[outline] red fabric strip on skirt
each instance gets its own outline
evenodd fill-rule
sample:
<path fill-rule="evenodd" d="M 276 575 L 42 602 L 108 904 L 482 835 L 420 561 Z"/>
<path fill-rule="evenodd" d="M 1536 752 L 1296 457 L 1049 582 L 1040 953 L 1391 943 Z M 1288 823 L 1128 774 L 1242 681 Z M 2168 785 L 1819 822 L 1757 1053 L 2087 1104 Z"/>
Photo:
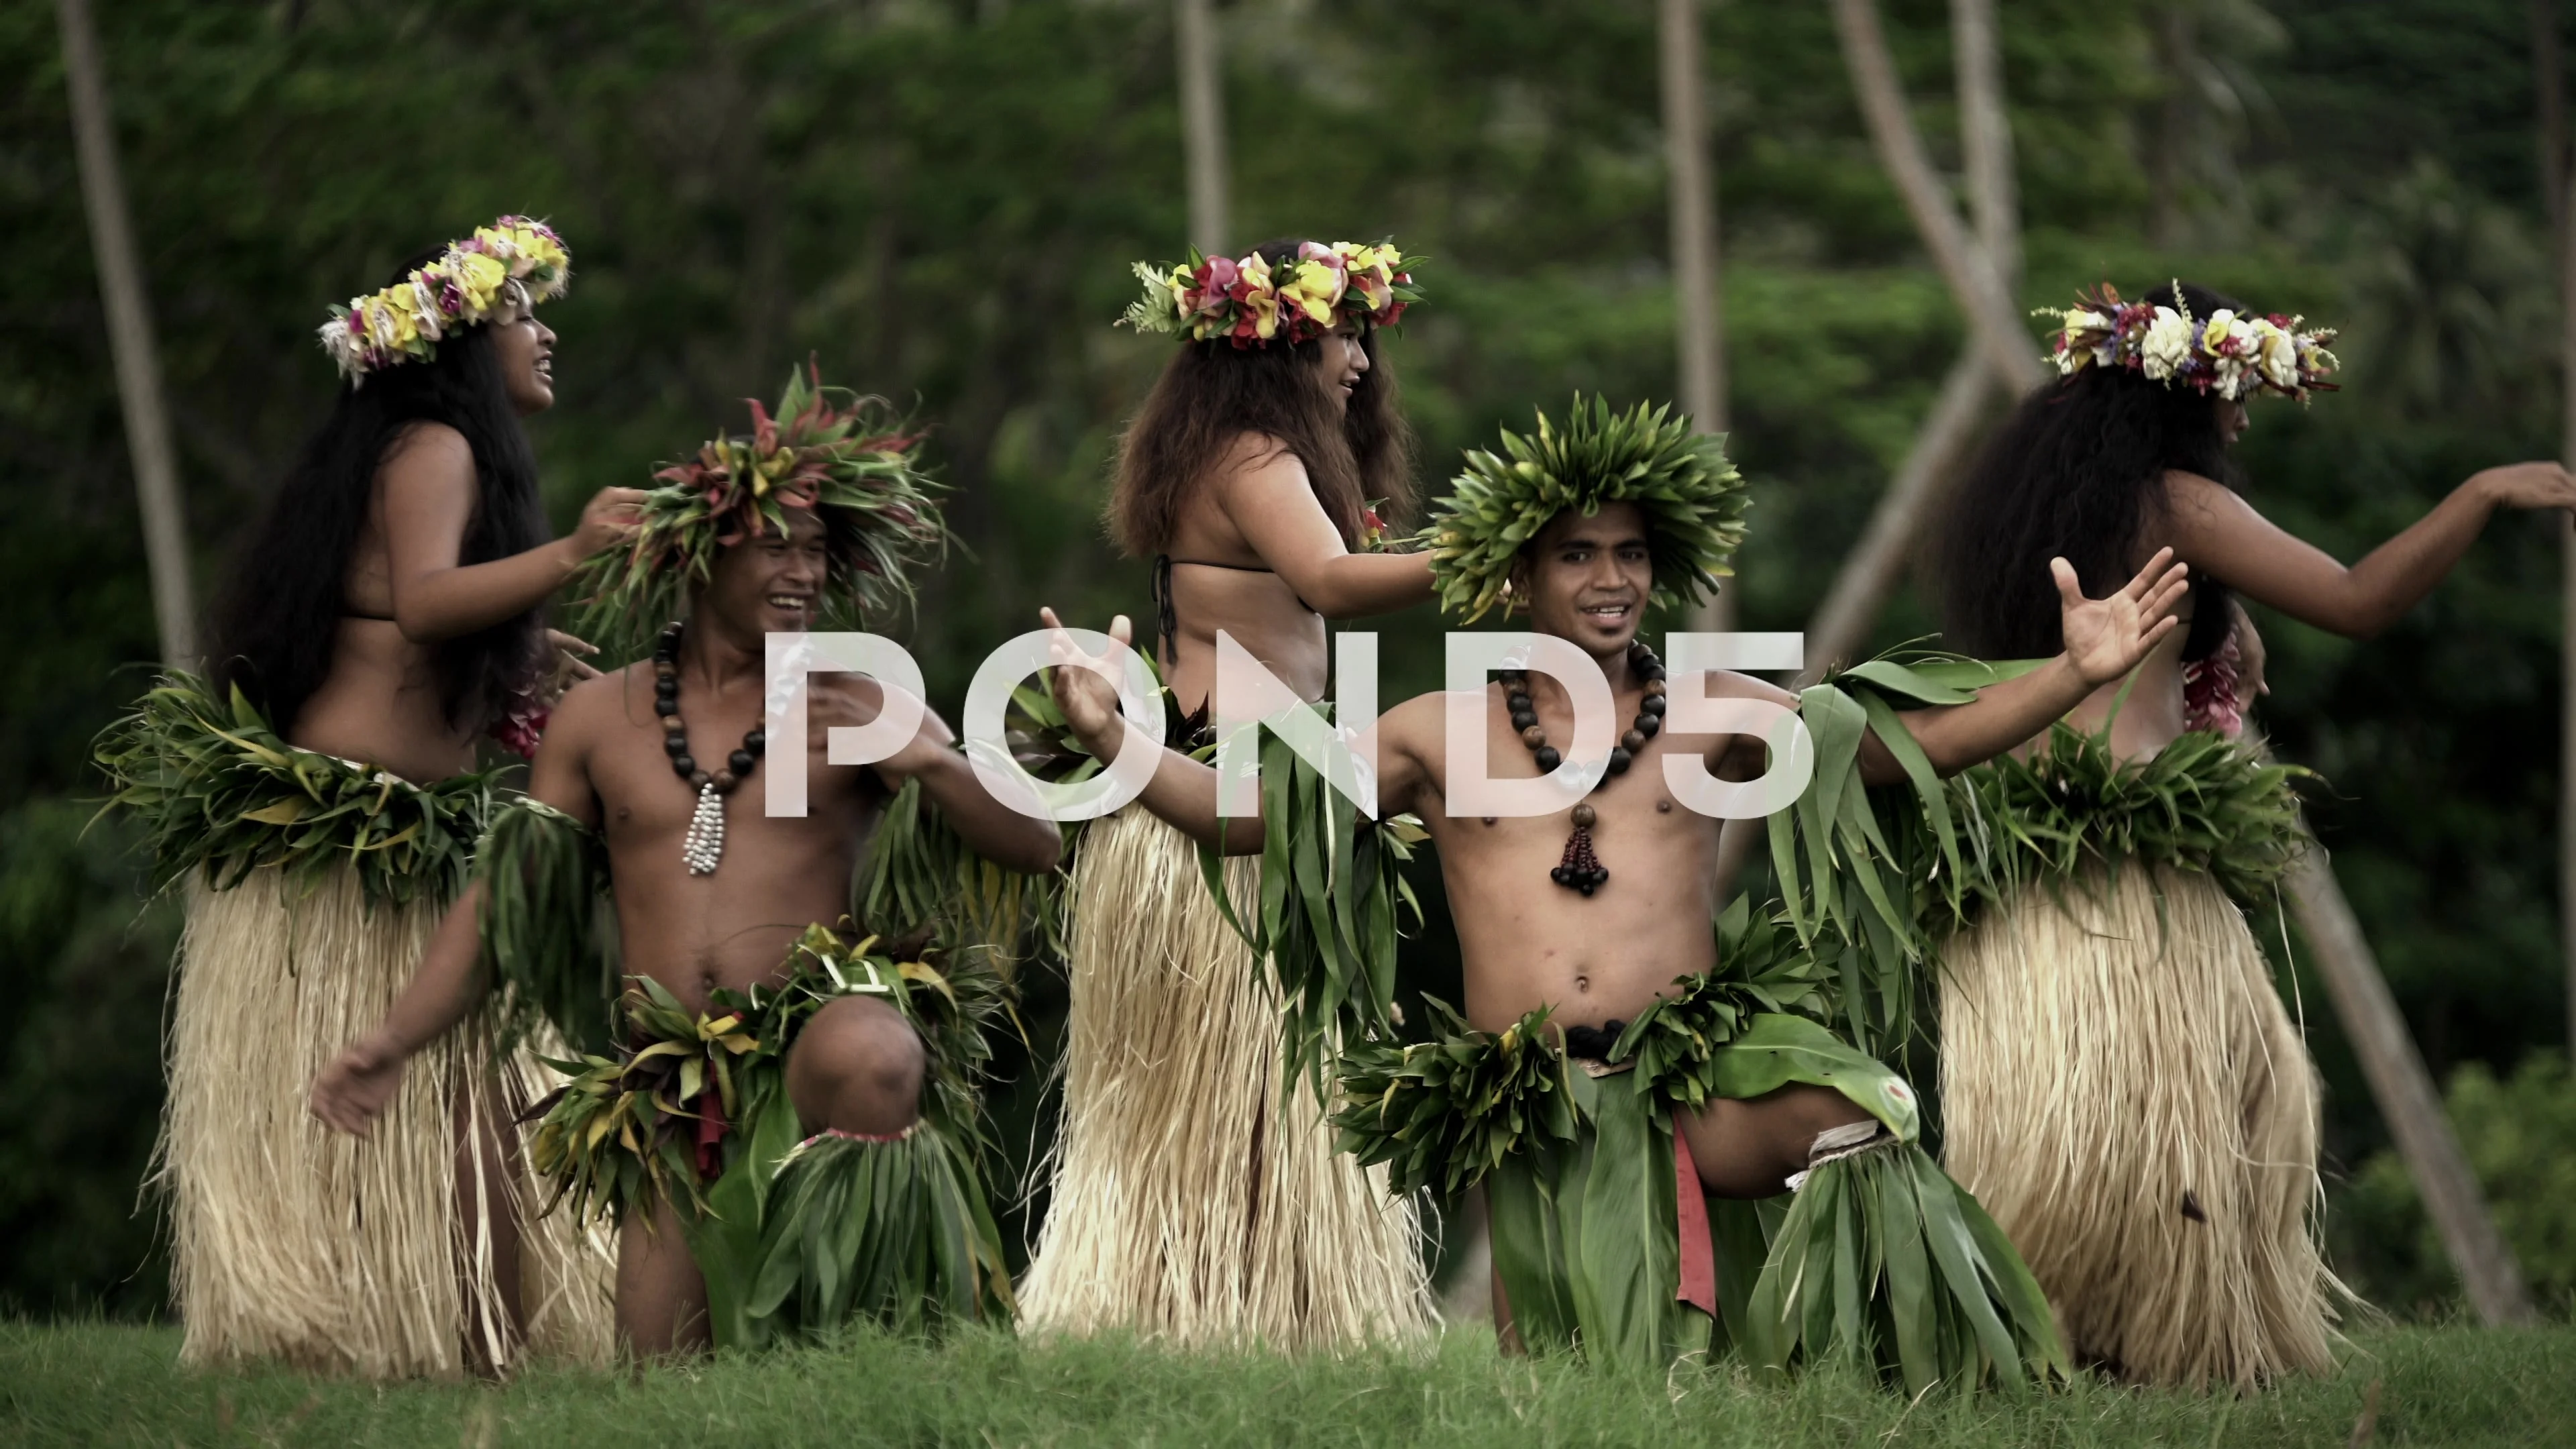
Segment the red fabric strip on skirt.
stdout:
<path fill-rule="evenodd" d="M 1716 1279 L 1712 1234 L 1703 1187 L 1677 1115 L 1674 1127 L 1677 1220 L 1679 1243 L 1679 1272 L 1675 1301 L 1691 1304 L 1714 1318 L 1717 1314 Z"/>

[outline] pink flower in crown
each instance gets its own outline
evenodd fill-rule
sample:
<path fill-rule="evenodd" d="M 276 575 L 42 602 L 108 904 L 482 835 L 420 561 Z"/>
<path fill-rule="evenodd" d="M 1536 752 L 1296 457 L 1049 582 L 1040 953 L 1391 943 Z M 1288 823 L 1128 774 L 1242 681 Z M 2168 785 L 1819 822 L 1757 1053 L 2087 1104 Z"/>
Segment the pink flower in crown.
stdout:
<path fill-rule="evenodd" d="M 1202 260 L 1195 277 L 1197 295 L 1204 299 L 1219 299 L 1228 297 L 1239 279 L 1241 270 L 1235 260 L 1220 255 L 1207 257 Z"/>
<path fill-rule="evenodd" d="M 1278 332 L 1281 316 L 1281 297 L 1272 284 L 1272 271 L 1266 260 L 1256 252 L 1241 259 L 1235 281 L 1227 290 L 1235 308 L 1235 319 L 1230 335 L 1237 347 L 1270 341 Z"/>

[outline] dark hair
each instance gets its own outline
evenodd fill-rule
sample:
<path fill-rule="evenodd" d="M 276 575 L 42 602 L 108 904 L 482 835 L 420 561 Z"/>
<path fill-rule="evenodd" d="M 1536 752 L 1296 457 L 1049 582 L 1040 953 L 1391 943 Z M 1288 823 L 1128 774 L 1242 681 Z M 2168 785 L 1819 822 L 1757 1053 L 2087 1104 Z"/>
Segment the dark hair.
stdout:
<path fill-rule="evenodd" d="M 1362 510 L 1374 499 L 1386 499 L 1389 524 L 1409 518 L 1414 500 L 1411 433 L 1397 406 L 1395 378 L 1378 350 L 1374 328 L 1363 324 L 1360 341 L 1372 364 L 1342 410 L 1313 380 L 1322 340 L 1238 348 L 1225 339 L 1180 344 L 1123 435 L 1108 516 L 1112 535 L 1123 550 L 1136 557 L 1165 551 L 1186 502 L 1242 435 L 1255 432 L 1273 438 L 1304 464 L 1315 496 L 1348 547 L 1359 542 Z M 1295 258 L 1299 241 L 1265 242 L 1255 249 L 1275 264 Z"/>
<path fill-rule="evenodd" d="M 454 428 L 471 445 L 478 497 L 460 547 L 460 564 L 483 563 L 535 548 L 548 538 L 533 451 L 509 396 L 488 326 L 474 326 L 441 340 L 432 359 L 387 367 L 342 390 L 330 415 L 310 437 L 236 568 L 216 613 L 211 675 L 219 694 L 237 685 L 277 730 L 286 733 L 331 669 L 353 551 L 367 523 L 375 475 L 388 449 L 413 426 L 434 422 Z M 529 683 L 541 651 L 541 612 L 535 608 L 499 624 L 430 646 L 441 709 L 449 726 L 478 732 L 500 717 L 513 696 Z M 437 258 L 433 251 L 405 263 L 392 282 Z"/>
<path fill-rule="evenodd" d="M 2048 559 L 2062 555 L 2073 565 L 2088 596 L 2099 597 L 2131 579 L 2153 541 L 2141 534 L 2165 514 L 2168 470 L 2191 472 L 2234 488 L 2238 484 L 2213 401 L 2191 388 L 2166 386 L 2127 369 L 2087 368 L 2029 394 L 1986 446 L 1955 494 L 1943 546 L 1945 635 L 1950 646 L 1985 658 L 2043 657 L 2061 652 L 2060 600 L 2047 571 Z M 2214 579 L 2194 573 L 2194 614 L 2184 645 L 2184 658 L 2203 658 L 2222 643 L 2230 620 L 2229 591 Z M 2183 283 L 2181 293 L 2195 318 L 2242 305 L 2207 289 Z M 2158 286 L 2141 300 L 2174 306 L 2174 287 Z"/>

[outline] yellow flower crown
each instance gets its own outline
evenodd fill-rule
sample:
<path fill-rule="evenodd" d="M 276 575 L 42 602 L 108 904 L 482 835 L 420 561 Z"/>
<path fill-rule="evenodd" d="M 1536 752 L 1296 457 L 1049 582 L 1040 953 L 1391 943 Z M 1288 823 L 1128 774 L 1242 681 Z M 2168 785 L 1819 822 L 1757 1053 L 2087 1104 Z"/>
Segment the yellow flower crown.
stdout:
<path fill-rule="evenodd" d="M 333 318 L 319 329 L 320 340 L 346 378 L 357 384 L 369 372 L 434 355 L 436 342 L 451 332 L 488 321 L 518 290 L 529 304 L 562 295 L 569 281 L 569 253 L 560 237 L 542 222 L 507 214 L 463 240 L 450 243 L 437 260 L 412 272 L 404 281 L 332 308 Z"/>
<path fill-rule="evenodd" d="M 1408 270 L 1422 259 L 1406 257 L 1392 244 L 1302 242 L 1296 257 L 1274 263 L 1256 251 L 1240 258 L 1204 257 L 1193 248 L 1186 263 L 1171 265 L 1138 262 L 1132 268 L 1146 290 L 1120 320 L 1142 332 L 1176 335 L 1198 342 L 1225 337 L 1237 348 L 1260 346 L 1282 337 L 1292 344 L 1326 335 L 1345 323 L 1394 324 L 1419 297 Z"/>

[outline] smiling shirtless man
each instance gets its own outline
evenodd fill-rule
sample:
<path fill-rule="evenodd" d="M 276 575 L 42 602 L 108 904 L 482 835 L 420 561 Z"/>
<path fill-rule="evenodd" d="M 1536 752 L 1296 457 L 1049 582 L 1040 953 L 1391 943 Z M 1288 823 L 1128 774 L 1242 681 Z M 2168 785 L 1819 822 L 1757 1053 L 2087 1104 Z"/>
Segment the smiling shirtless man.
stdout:
<path fill-rule="evenodd" d="M 1417 813 L 1436 847 L 1464 961 L 1465 1032 L 1452 1043 L 1478 1051 L 1513 1050 L 1514 1027 L 1533 1028 L 1598 1074 L 1601 1111 L 1641 1096 L 1606 1080 L 1635 1064 L 1610 1061 L 1622 1030 L 1665 998 L 1689 999 L 1719 966 L 1711 929 L 1719 821 L 1686 808 L 1665 785 L 1665 759 L 1693 755 L 1721 780 L 1752 780 L 1767 764 L 1762 739 L 1661 729 L 1669 681 L 1636 637 L 1649 600 L 1687 593 L 1725 560 L 1670 545 L 1739 485 L 1714 443 L 1639 413 L 1622 418 L 1580 405 L 1564 430 L 1544 423 L 1537 452 L 1553 487 L 1499 469 L 1484 482 L 1526 522 L 1526 546 L 1506 551 L 1510 590 L 1537 633 L 1574 644 L 1598 669 L 1623 723 L 1626 763 L 1554 814 L 1511 818 L 1450 813 L 1449 711 L 1479 710 L 1495 777 L 1531 778 L 1575 732 L 1569 693 L 1548 674 L 1508 674 L 1476 695 L 1427 694 L 1396 706 L 1377 723 L 1378 814 Z M 1683 1091 L 1655 1099 L 1667 1145 L 1707 1194 L 1732 1200 L 1771 1197 L 1821 1160 L 1913 1135 L 1912 1097 L 1874 1064 L 1803 1021 L 1757 1016 L 1828 1057 L 1841 1050 L 1840 1076 L 1782 1064 L 1797 1053 L 1746 1042 L 1773 1063 L 1750 1075 L 1761 1092 Z M 2087 600 L 2057 563 L 2067 650 L 2035 671 L 1986 688 L 1974 703 L 1899 716 L 1933 769 L 1946 775 L 2015 747 L 2139 661 L 2169 631 L 2184 572 L 2164 555 L 2109 599 Z M 1628 1335 L 1608 1299 L 1636 1288 L 1551 1281 L 1585 1272 L 1581 1260 L 1504 1241 L 1512 1217 L 1494 1197 L 1499 1323 L 1509 1339 L 1513 1306 L 1522 1306 L 1522 1337 L 1607 1352 L 1631 1339 L 1667 1359 L 1707 1341 L 1704 1325 Z M 1262 848 L 1257 822 L 1218 820 L 1215 770 L 1167 750 L 1142 798 L 1147 807 L 1208 845 L 1243 854 Z M 1115 758 L 1124 732 L 1098 674 L 1059 668 L 1055 690 L 1076 733 L 1102 758 Z M 1712 670 L 1705 680 L 1671 683 L 1672 692 L 1798 708 L 1799 698 L 1744 674 Z M 1470 553 L 1455 547 L 1457 520 L 1474 512 L 1474 470 L 1431 531 L 1436 568 Z M 1871 785 L 1903 782 L 1900 760 L 1874 735 L 1862 740 L 1858 773 Z M 1567 843 L 1581 826 L 1612 877 L 1586 876 Z M 1650 475 L 1680 481 L 1641 500 L 1625 496 L 1631 480 Z M 1526 689 L 1534 725 L 1516 724 L 1514 696 Z M 1691 1243 L 1669 1268 L 1689 1289 Z M 1706 1218 L 1686 1199 L 1673 1206 L 1682 1225 Z M 2052 1343 L 2042 1313 L 2023 1341 Z M 1560 1177 L 1542 1197 L 1561 1204 L 1573 1189 Z M 1537 1324 L 1524 1295 L 1551 1300 Z M 1986 1267 L 2027 1278 L 2017 1260 Z"/>
<path fill-rule="evenodd" d="M 1018 872 L 1051 870 L 1061 843 L 1053 825 L 988 795 L 934 712 L 892 756 L 855 769 L 826 761 L 829 726 L 869 724 L 888 703 L 888 689 L 857 675 L 815 675 L 809 683 L 808 810 L 800 819 L 767 816 L 759 790 L 736 791 L 763 762 L 766 635 L 813 629 L 833 590 L 856 593 L 886 576 L 855 564 L 901 557 L 938 537 L 937 516 L 905 470 L 913 521 L 898 527 L 848 504 L 835 485 L 867 469 L 868 503 L 883 510 L 890 447 L 792 386 L 774 448 L 794 456 L 773 473 L 815 479 L 803 497 L 742 486 L 772 454 L 742 439 L 740 466 L 725 459 L 650 495 L 632 568 L 677 570 L 679 578 L 648 579 L 647 600 L 687 588 L 690 621 L 664 630 L 653 659 L 579 685 L 561 701 L 533 763 L 526 830 L 596 836 L 616 903 L 623 973 L 639 983 L 623 1004 L 618 1060 L 601 1058 L 558 1099 L 536 1141 L 537 1167 L 569 1179 L 577 1208 L 597 1203 L 622 1218 L 616 1311 L 626 1345 L 646 1358 L 767 1336 L 765 1322 L 799 1305 L 749 1301 L 759 1265 L 743 1256 L 782 1230 L 756 1222 L 761 1206 L 806 1201 L 780 1169 L 824 1142 L 846 1157 L 900 1151 L 929 1211 L 878 1201 L 879 1217 L 991 1225 L 978 1188 L 954 1202 L 957 1158 L 919 1164 L 934 1128 L 955 1136 L 972 1125 L 925 1121 L 926 1086 L 943 1079 L 941 1022 L 915 1005 L 910 965 L 871 959 L 835 939 L 867 837 L 890 798 L 909 781 L 976 853 Z M 494 869 L 539 874 L 528 853 L 495 846 L 500 859 L 443 923 L 418 978 L 381 1025 L 326 1067 L 312 1090 L 313 1111 L 336 1128 L 364 1133 L 415 1052 L 468 1016 L 492 986 L 479 938 Z M 885 1285 L 857 1307 L 894 1322 L 919 1321 L 924 1296 L 974 1314 L 1009 1298 L 996 1244 L 972 1244 L 964 1284 L 942 1281 L 944 1241 L 918 1255 L 941 1265 L 928 1283 Z M 499 961 L 514 984 L 578 976 L 582 963 Z M 636 1092 L 670 1103 L 638 1121 L 616 1116 Z M 710 512 L 691 506 L 712 487 L 730 506 Z M 688 581 L 691 553 L 706 560 L 703 581 Z"/>

